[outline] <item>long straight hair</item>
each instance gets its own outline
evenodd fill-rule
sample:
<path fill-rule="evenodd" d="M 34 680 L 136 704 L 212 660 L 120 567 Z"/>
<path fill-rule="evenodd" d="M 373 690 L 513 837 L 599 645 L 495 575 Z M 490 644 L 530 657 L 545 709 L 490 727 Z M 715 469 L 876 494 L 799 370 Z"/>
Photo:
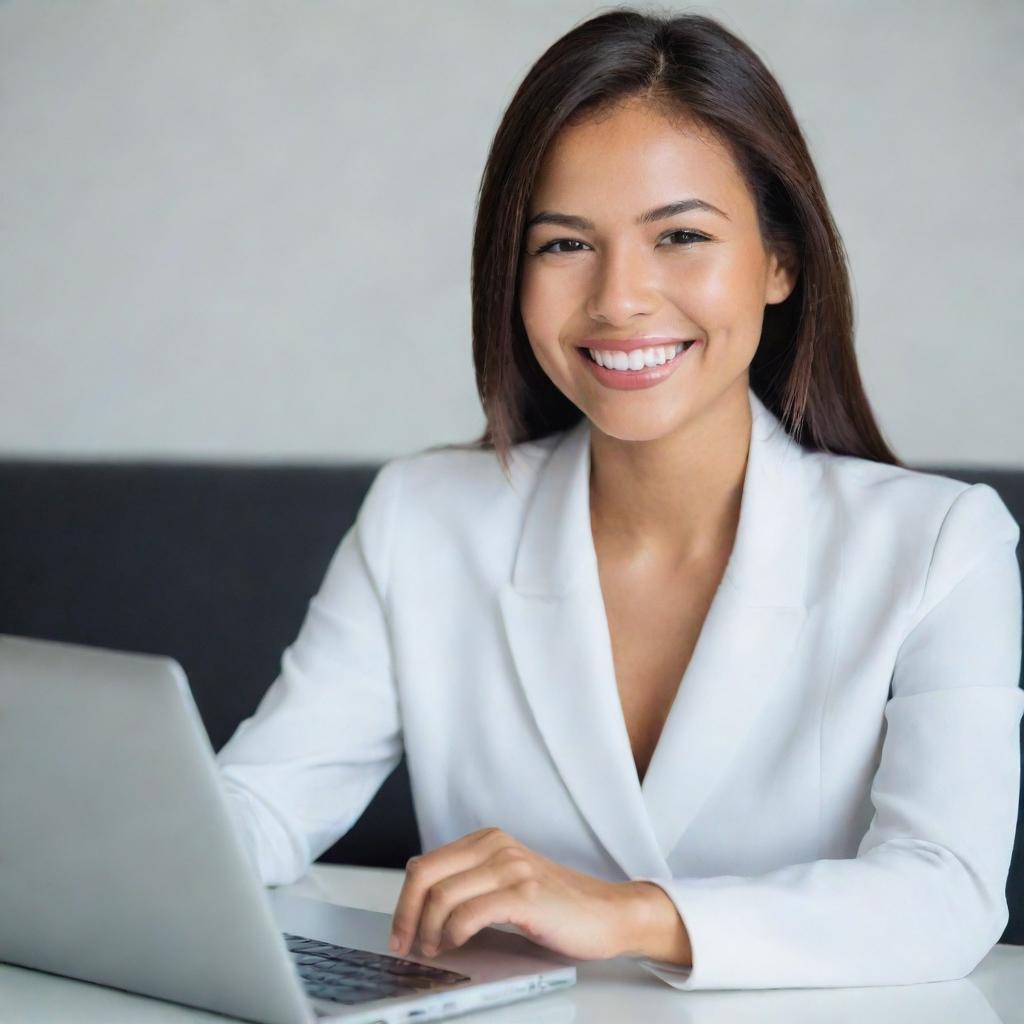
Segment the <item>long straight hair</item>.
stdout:
<path fill-rule="evenodd" d="M 484 433 L 470 444 L 443 446 L 494 450 L 507 476 L 510 446 L 578 424 L 584 413 L 558 390 L 534 357 L 520 314 L 520 273 L 526 214 L 544 154 L 560 129 L 598 114 L 621 101 L 638 97 L 658 105 L 665 113 L 704 127 L 727 146 L 754 199 L 762 240 L 769 251 L 796 257 L 799 270 L 794 289 L 784 302 L 766 305 L 760 341 L 748 373 L 753 391 L 803 447 L 903 466 L 882 438 L 862 385 L 853 346 L 853 309 L 846 253 L 800 128 L 780 85 L 751 48 L 715 20 L 699 14 L 648 14 L 628 7 L 616 7 L 588 19 L 557 40 L 531 67 L 503 115 L 488 155 L 478 195 L 472 257 L 472 344 L 477 390 L 487 419 Z"/>

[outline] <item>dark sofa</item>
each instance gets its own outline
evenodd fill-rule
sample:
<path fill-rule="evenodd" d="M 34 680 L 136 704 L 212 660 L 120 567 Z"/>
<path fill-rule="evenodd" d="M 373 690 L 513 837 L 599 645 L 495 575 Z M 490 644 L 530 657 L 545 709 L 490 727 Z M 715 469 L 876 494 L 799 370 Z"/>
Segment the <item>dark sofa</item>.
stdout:
<path fill-rule="evenodd" d="M 0 632 L 173 656 L 185 669 L 214 749 L 219 749 L 242 719 L 250 715 L 278 671 L 282 651 L 295 637 L 329 561 L 379 467 L 375 465 L 298 466 L 120 461 L 88 462 L 0 459 Z M 320 858 L 331 863 L 400 867 L 421 847 L 403 758 L 354 828 Z M 968 482 L 986 482 L 998 491 L 1017 520 L 1024 525 L 1024 471 L 917 466 Z M 1008 890 L 1010 919 L 1001 941 L 1024 945 L 1024 813 L 1020 814 Z"/>

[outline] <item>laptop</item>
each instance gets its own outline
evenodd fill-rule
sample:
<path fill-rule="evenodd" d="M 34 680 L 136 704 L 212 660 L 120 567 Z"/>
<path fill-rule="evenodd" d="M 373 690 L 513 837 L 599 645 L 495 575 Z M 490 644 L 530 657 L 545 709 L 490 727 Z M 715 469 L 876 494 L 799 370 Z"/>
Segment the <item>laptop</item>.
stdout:
<path fill-rule="evenodd" d="M 349 907 L 264 887 L 230 816 L 216 760 L 181 666 L 167 657 L 0 634 L 0 960 L 265 1024 L 309 1024 L 320 1021 L 366 1024 L 439 1020 L 574 985 L 575 966 L 503 925 L 484 929 L 462 946 L 433 958 L 397 957 L 388 952 L 391 915 Z"/>

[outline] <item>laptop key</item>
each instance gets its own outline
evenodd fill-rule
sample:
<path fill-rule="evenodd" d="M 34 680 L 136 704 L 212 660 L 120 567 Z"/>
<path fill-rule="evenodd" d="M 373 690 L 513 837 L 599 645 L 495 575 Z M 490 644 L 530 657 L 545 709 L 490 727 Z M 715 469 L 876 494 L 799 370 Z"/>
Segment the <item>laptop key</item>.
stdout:
<path fill-rule="evenodd" d="M 319 944 L 315 946 L 310 944 L 303 944 L 296 946 L 289 946 L 289 952 L 295 955 L 306 955 L 323 957 L 327 957 L 330 952 L 330 947 L 325 944 Z"/>
<path fill-rule="evenodd" d="M 323 974 L 341 979 L 356 980 L 363 979 L 372 980 L 384 977 L 391 981 L 393 980 L 392 976 L 384 975 L 376 971 L 369 971 L 360 967 L 340 962 L 328 962 L 313 968 Z"/>
<path fill-rule="evenodd" d="M 337 962 L 325 957 L 311 954 L 301 953 L 292 953 L 292 958 L 295 963 L 301 966 L 321 964 L 331 964 Z"/>
<path fill-rule="evenodd" d="M 329 974 L 322 972 L 312 971 L 312 972 L 300 974 L 304 981 L 314 984 L 318 984 L 332 986 L 336 986 L 344 980 L 336 978 Z"/>

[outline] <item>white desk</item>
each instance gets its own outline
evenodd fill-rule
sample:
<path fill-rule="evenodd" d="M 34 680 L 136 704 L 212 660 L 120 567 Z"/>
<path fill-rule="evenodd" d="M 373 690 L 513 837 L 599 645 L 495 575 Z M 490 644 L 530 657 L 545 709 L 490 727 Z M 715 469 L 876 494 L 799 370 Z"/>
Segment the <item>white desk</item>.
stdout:
<path fill-rule="evenodd" d="M 1024 947 L 996 946 L 968 979 L 924 985 L 869 988 L 694 992 L 676 991 L 629 960 L 590 962 L 577 965 L 578 982 L 572 989 L 456 1018 L 465 1024 L 610 1024 L 640 1020 L 647 1024 L 837 1024 L 869 1022 L 883 1024 L 1024 1024 Z M 5 1024 L 175 1024 L 235 1019 L 34 971 L 0 964 L 0 1023 Z M 400 889 L 403 871 L 315 865 L 307 877 L 283 890 L 391 914 Z"/>

